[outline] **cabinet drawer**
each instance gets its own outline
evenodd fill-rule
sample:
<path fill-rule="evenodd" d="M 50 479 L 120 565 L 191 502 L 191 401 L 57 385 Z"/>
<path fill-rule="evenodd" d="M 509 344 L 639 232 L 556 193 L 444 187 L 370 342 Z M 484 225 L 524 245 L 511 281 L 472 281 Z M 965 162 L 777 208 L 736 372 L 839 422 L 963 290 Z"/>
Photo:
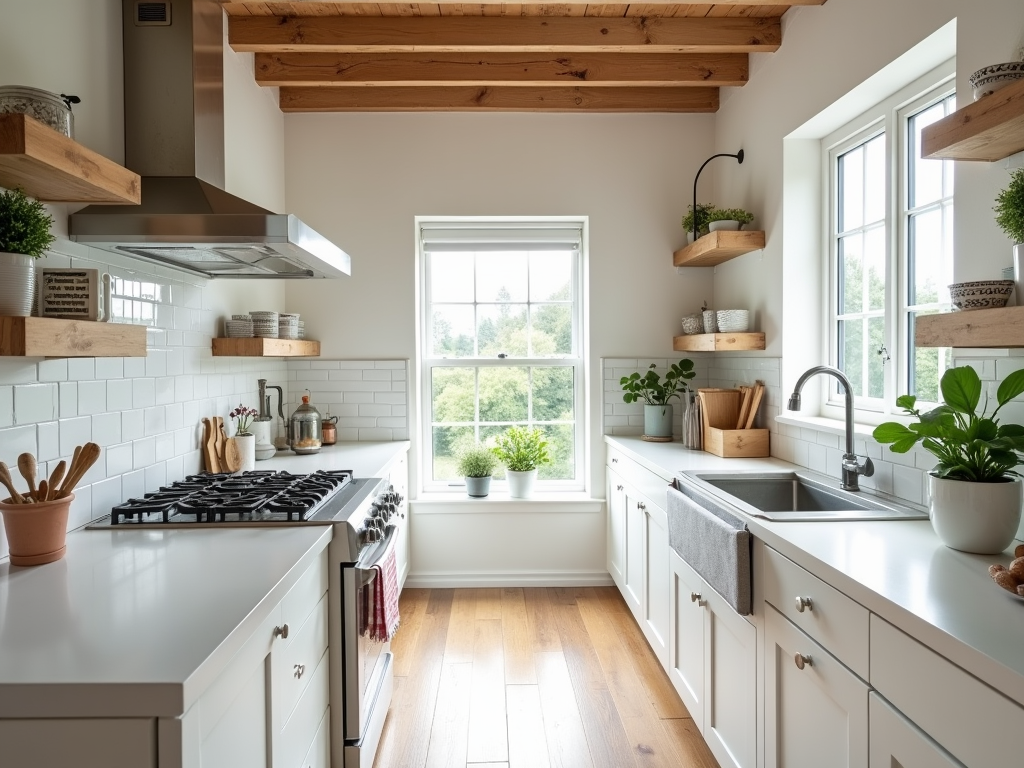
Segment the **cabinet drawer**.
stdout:
<path fill-rule="evenodd" d="M 868 679 L 869 667 L 868 647 L 869 625 L 869 612 L 862 606 L 772 549 L 765 547 L 764 596 L 766 601 L 813 638 L 817 640 L 835 656 L 864 679 Z M 798 610 L 797 599 L 803 599 L 803 610 Z"/>
<path fill-rule="evenodd" d="M 870 768 L 889 768 L 896 765 L 902 768 L 963 768 L 962 764 L 949 755 L 931 739 L 875 692 L 869 695 Z"/>
<path fill-rule="evenodd" d="M 289 625 L 290 631 L 296 631 L 302 626 L 327 590 L 328 584 L 327 561 L 327 551 L 325 550 L 317 561 L 310 566 L 289 591 L 282 601 L 281 605 L 282 609 L 281 622 Z"/>
<path fill-rule="evenodd" d="M 1021 760 L 1019 738 L 1024 731 L 1024 709 L 941 656 L 873 614 L 870 625 L 871 683 L 887 700 L 961 762 L 974 768 L 1019 765 Z"/>
<path fill-rule="evenodd" d="M 641 466 L 618 450 L 609 446 L 607 452 L 607 464 L 611 468 L 638 491 L 663 510 L 667 507 L 667 490 L 669 481 Z"/>
<path fill-rule="evenodd" d="M 329 708 L 321 721 L 313 741 L 301 763 L 299 768 L 330 768 L 330 753 L 329 731 L 330 713 Z"/>
<path fill-rule="evenodd" d="M 302 626 L 291 636 L 280 646 L 275 648 L 272 658 L 274 698 L 278 711 L 278 722 L 287 725 L 302 694 L 310 683 L 315 669 L 327 646 L 328 641 L 327 620 L 327 599 L 325 595 Z"/>
<path fill-rule="evenodd" d="M 275 768 L 300 768 L 302 759 L 310 750 L 319 727 L 328 709 L 328 656 L 325 652 L 320 659 L 306 689 L 302 694 L 291 718 L 285 725 L 275 743 Z"/>

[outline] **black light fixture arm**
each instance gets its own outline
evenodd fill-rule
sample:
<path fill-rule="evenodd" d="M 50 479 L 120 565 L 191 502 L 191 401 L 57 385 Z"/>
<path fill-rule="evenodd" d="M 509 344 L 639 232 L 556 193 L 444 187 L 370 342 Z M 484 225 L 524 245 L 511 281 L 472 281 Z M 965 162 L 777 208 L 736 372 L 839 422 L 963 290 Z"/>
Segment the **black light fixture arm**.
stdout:
<path fill-rule="evenodd" d="M 736 159 L 739 164 L 742 164 L 744 157 L 744 149 L 735 154 L 723 153 L 716 154 L 707 159 L 702 165 L 695 176 L 693 190 L 693 229 L 694 241 L 698 240 L 697 203 L 697 183 L 701 173 L 707 165 L 713 160 L 720 157 L 730 157 Z"/>

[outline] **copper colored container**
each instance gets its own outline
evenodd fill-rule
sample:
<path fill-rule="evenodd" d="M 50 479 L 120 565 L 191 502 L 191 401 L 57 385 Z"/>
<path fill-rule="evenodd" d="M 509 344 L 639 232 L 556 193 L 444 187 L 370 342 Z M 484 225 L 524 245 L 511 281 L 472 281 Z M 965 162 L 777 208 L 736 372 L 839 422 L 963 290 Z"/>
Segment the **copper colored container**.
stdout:
<path fill-rule="evenodd" d="M 334 445 L 337 441 L 337 425 L 338 416 L 328 416 L 321 420 L 321 437 L 323 445 Z"/>

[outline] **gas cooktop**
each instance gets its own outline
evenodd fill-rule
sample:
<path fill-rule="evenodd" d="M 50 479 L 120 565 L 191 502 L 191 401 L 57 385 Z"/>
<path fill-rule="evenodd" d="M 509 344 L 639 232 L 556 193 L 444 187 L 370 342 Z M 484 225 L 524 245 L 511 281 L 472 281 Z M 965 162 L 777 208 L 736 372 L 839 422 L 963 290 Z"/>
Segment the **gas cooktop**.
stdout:
<path fill-rule="evenodd" d="M 356 480 L 351 470 L 321 471 L 298 476 L 289 472 L 251 471 L 240 475 L 220 474 L 194 475 L 113 507 L 110 516 L 97 521 L 89 528 L 132 527 L 171 527 L 221 525 L 330 523 L 366 481 Z"/>

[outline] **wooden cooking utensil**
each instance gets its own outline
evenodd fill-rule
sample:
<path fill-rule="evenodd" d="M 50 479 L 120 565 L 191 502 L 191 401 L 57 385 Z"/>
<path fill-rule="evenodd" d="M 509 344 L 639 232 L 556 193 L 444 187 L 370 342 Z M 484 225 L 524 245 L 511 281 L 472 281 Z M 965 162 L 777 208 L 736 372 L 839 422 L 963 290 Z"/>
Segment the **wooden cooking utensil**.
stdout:
<path fill-rule="evenodd" d="M 72 464 L 59 490 L 54 498 L 63 498 L 71 494 L 78 483 L 91 466 L 95 463 L 101 453 L 101 449 L 99 445 L 91 442 L 83 445 L 77 461 Z"/>
<path fill-rule="evenodd" d="M 749 407 L 751 402 L 752 388 L 743 386 L 739 388 L 743 396 L 742 397 L 740 409 L 735 429 L 741 429 L 746 421 Z"/>
<path fill-rule="evenodd" d="M 213 417 L 212 421 L 214 429 L 214 446 L 220 472 L 225 471 L 224 460 L 224 446 L 226 439 L 223 427 L 223 417 Z"/>
<path fill-rule="evenodd" d="M 19 493 L 15 487 L 9 470 L 7 466 L 4 462 L 0 462 L 0 483 L 6 486 L 11 495 L 10 498 L 13 503 L 27 503 L 25 498 Z"/>
<path fill-rule="evenodd" d="M 749 413 L 746 420 L 744 428 L 747 429 L 751 429 L 761 401 L 763 397 L 765 387 L 762 383 L 758 382 L 755 389 Z"/>
<path fill-rule="evenodd" d="M 25 452 L 18 456 L 18 468 L 22 475 L 28 483 L 29 491 L 32 497 L 37 500 L 42 500 L 36 493 L 36 487 L 37 465 L 36 458 L 30 453 Z"/>
<path fill-rule="evenodd" d="M 224 463 L 223 470 L 234 473 L 240 470 L 243 463 L 243 459 L 236 439 L 232 437 L 225 440 L 224 457 Z"/>
<path fill-rule="evenodd" d="M 217 465 L 213 444 L 213 426 L 210 418 L 202 418 L 203 427 L 204 427 L 201 446 L 205 468 L 208 473 L 215 473 L 220 469 Z"/>
<path fill-rule="evenodd" d="M 67 461 L 61 460 L 51 474 L 48 481 L 48 491 L 47 496 L 42 500 L 50 500 L 55 497 L 65 473 L 67 469 Z"/>
<path fill-rule="evenodd" d="M 46 501 L 47 499 L 49 489 L 47 480 L 44 479 L 40 481 L 37 491 L 35 493 L 36 501 L 39 502 Z"/>

